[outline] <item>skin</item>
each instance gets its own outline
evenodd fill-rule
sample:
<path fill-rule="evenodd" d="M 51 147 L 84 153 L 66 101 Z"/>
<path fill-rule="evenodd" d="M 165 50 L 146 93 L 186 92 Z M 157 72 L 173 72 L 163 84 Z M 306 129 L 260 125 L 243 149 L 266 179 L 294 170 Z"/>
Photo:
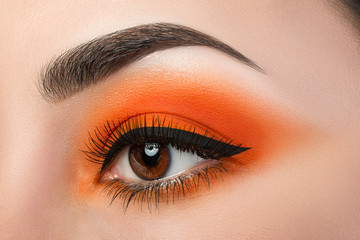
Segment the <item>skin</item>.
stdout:
<path fill-rule="evenodd" d="M 191 1 L 125 1 L 95 1 L 72 1 L 6 1 L 0 9 L 0 169 L 0 230 L 2 239 L 356 239 L 360 237 L 360 187 L 359 134 L 360 128 L 359 87 L 360 65 L 358 34 L 349 21 L 330 2 L 322 1 Z M 93 181 L 99 167 L 85 160 L 79 149 L 83 149 L 89 132 L 109 120 L 123 117 L 124 111 L 135 114 L 140 111 L 160 112 L 184 117 L 213 129 L 216 133 L 254 147 L 253 153 L 232 160 L 243 160 L 248 164 L 232 166 L 223 181 L 216 181 L 210 189 L 203 187 L 168 205 L 164 204 L 151 213 L 131 206 L 124 216 L 121 201 L 109 205 L 109 199 Z M 178 48 L 155 53 L 110 76 L 105 82 L 85 90 L 64 101 L 55 104 L 44 101 L 37 87 L 40 69 L 50 60 L 68 49 L 101 35 L 134 26 L 154 22 L 171 22 L 191 27 L 220 39 L 253 60 L 266 71 L 265 75 L 217 51 L 203 47 Z M 199 84 L 207 87 L 202 95 L 197 91 Z M 149 96 L 140 93 L 146 90 L 155 85 Z M 204 117 L 207 110 L 212 117 Z"/>

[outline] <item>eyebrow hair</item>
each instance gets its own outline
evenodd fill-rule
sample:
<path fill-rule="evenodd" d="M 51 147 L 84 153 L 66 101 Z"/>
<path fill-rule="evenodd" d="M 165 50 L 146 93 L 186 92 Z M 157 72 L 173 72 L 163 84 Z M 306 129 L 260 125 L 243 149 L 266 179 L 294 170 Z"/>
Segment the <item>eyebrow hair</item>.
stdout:
<path fill-rule="evenodd" d="M 119 69 L 154 52 L 181 46 L 205 46 L 222 51 L 251 67 L 263 73 L 265 73 L 259 66 L 236 50 L 216 39 L 215 38 L 185 26 L 167 23 L 155 23 L 137 26 L 105 35 L 78 46 L 65 52 L 45 66 L 42 70 L 40 76 L 39 89 L 43 97 L 46 101 L 55 103 L 65 99 L 81 91 L 86 88 L 103 80 Z"/>

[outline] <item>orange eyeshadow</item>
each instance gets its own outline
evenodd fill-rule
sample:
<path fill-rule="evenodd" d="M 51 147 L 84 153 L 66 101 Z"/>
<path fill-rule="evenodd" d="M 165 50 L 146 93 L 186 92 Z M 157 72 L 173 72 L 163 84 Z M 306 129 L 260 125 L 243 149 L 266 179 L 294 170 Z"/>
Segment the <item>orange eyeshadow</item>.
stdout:
<path fill-rule="evenodd" d="M 85 143 L 89 137 L 88 132 L 92 133 L 96 127 L 102 128 L 107 121 L 121 122 L 131 117 L 143 114 L 151 115 L 168 116 L 174 119 L 182 126 L 189 124 L 198 128 L 201 134 L 203 128 L 209 129 L 215 136 L 233 140 L 233 144 L 251 148 L 250 150 L 232 157 L 235 163 L 255 165 L 262 161 L 266 161 L 267 155 L 276 153 L 288 145 L 295 144 L 299 136 L 304 134 L 304 125 L 293 120 L 293 116 L 289 116 L 280 111 L 276 104 L 255 94 L 250 90 L 240 89 L 223 76 L 219 75 L 206 73 L 159 71 L 149 69 L 138 72 L 122 73 L 115 74 L 100 86 L 95 88 L 89 92 L 83 94 L 84 99 L 87 103 L 85 109 L 79 110 L 83 120 L 77 145 L 81 149 L 86 150 Z M 92 185 L 96 174 L 102 166 L 86 161 L 84 155 L 79 153 L 79 168 L 84 169 L 79 173 L 80 192 L 85 193 Z"/>

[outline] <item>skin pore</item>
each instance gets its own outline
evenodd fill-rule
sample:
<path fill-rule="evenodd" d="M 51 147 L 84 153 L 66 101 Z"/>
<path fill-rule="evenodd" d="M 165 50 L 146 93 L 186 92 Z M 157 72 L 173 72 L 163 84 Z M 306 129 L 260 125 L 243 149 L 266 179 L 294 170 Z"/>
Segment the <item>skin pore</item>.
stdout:
<path fill-rule="evenodd" d="M 357 28 L 331 1 L 308 1 L 128 1 L 35 1 L 7 1 L 0 10 L 0 133 L 0 238 L 9 239 L 359 239 L 360 205 L 359 145 L 360 117 L 359 98 L 360 54 Z M 131 204 L 124 215 L 121 198 L 109 205 L 111 200 L 102 190 L 104 186 L 94 181 L 101 166 L 88 161 L 83 153 L 89 135 L 108 121 L 113 121 L 144 113 L 173 116 L 184 124 L 196 124 L 238 144 L 251 147 L 250 150 L 225 160 L 228 172 L 218 179 L 212 179 L 210 189 L 203 185 L 170 204 L 159 204 L 159 208 L 150 212 Z M 83 89 L 63 100 L 55 103 L 44 99 L 39 84 L 43 68 L 63 53 L 94 39 L 118 31 L 151 23 L 172 23 L 188 27 L 218 39 L 257 64 L 264 72 L 259 71 L 219 50 L 204 46 L 178 47 L 155 52 L 129 64 L 107 76 L 102 82 Z"/>

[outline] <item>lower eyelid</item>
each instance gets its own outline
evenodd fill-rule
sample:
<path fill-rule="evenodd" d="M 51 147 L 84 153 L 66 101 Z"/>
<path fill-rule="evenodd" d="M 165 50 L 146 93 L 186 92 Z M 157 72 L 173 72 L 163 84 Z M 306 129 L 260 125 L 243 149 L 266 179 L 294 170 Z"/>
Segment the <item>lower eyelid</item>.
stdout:
<path fill-rule="evenodd" d="M 140 204 L 140 209 L 144 205 L 151 211 L 158 207 L 159 204 L 173 202 L 183 199 L 184 197 L 193 192 L 204 188 L 208 189 L 218 181 L 223 179 L 223 175 L 229 171 L 223 167 L 221 161 L 213 161 L 212 163 L 208 163 L 206 167 L 204 165 L 202 168 L 198 167 L 172 177 L 162 180 L 146 182 L 135 182 L 122 179 L 117 179 L 109 181 L 102 186 L 104 190 L 111 199 L 111 203 L 118 199 L 121 202 L 125 213 L 130 203 L 131 202 Z"/>

